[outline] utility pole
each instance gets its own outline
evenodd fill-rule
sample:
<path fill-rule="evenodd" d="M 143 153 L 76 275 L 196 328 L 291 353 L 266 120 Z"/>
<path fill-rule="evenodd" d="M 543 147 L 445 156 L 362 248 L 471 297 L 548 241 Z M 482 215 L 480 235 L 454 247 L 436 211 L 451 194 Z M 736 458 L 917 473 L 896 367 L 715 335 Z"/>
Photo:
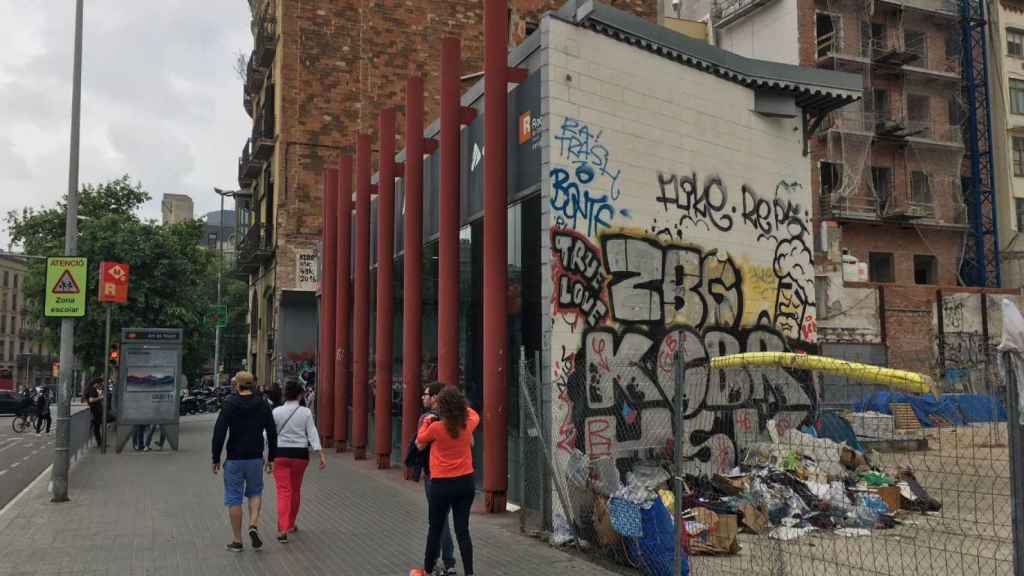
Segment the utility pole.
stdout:
<path fill-rule="evenodd" d="M 70 430 L 70 398 L 74 368 L 74 318 L 65 317 L 61 322 L 60 357 L 56 431 L 57 435 L 51 479 L 52 485 L 52 502 L 68 502 L 68 476 L 70 464 L 69 442 Z M 72 106 L 66 222 L 65 229 L 65 256 L 75 256 L 77 252 L 77 228 L 80 126 L 83 19 L 83 0 L 76 0 Z"/>

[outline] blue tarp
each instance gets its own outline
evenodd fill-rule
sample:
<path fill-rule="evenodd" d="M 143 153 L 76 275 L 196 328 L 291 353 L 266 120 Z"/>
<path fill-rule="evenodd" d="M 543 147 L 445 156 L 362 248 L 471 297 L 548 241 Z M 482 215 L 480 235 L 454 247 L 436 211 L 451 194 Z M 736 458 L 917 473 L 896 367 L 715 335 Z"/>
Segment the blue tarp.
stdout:
<path fill-rule="evenodd" d="M 887 391 L 880 391 L 874 393 L 864 401 L 855 405 L 854 410 L 858 412 L 872 411 L 891 415 L 890 403 L 910 404 L 923 427 L 934 427 L 929 417 L 934 414 L 939 415 L 956 427 L 974 423 L 1005 421 L 1007 417 L 1005 410 L 999 401 L 989 396 L 969 394 L 946 394 L 937 399 L 930 396 L 919 396 Z"/>
<path fill-rule="evenodd" d="M 991 422 L 1001 422 L 1007 420 L 1007 413 L 1000 401 L 990 396 L 974 394 L 947 394 L 942 397 L 947 398 L 956 404 L 965 421 L 969 424 Z"/>
<path fill-rule="evenodd" d="M 965 422 L 955 402 L 947 398 L 936 399 L 931 396 L 920 396 L 888 391 L 878 391 L 869 396 L 866 400 L 855 405 L 854 410 L 858 412 L 872 411 L 891 415 L 890 403 L 902 403 L 911 405 L 922 426 L 927 427 L 935 426 L 930 420 L 931 415 L 940 415 L 947 421 L 955 426 L 963 426 Z"/>
<path fill-rule="evenodd" d="M 834 412 L 829 411 L 821 413 L 815 424 L 815 431 L 817 437 L 830 439 L 838 443 L 844 443 L 852 449 L 863 452 L 863 448 L 857 438 L 856 434 L 850 424 L 841 416 Z"/>

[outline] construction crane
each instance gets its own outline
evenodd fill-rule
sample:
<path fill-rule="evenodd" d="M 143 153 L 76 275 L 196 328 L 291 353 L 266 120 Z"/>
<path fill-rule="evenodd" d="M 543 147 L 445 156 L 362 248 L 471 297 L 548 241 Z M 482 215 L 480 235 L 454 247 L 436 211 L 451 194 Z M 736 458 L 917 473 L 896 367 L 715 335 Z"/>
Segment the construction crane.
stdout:
<path fill-rule="evenodd" d="M 999 287 L 1001 283 L 999 244 L 996 211 L 995 176 L 993 166 L 992 131 L 988 76 L 988 59 L 986 47 L 987 23 L 984 0 L 959 0 L 960 19 L 962 39 L 962 92 L 966 107 L 964 140 L 966 148 L 967 173 L 962 182 L 963 191 L 968 210 L 968 235 L 961 268 L 961 278 L 968 285 L 982 287 Z"/>

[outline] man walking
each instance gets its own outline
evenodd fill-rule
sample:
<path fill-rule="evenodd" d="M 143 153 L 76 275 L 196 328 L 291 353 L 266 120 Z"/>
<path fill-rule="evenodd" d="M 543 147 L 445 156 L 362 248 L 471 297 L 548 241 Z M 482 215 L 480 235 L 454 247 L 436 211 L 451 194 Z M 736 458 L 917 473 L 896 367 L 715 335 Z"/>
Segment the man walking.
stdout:
<path fill-rule="evenodd" d="M 234 540 L 226 547 L 228 551 L 239 552 L 243 549 L 241 538 L 243 496 L 248 499 L 250 524 L 248 532 L 252 547 L 258 550 L 263 544 L 258 531 L 262 503 L 264 434 L 266 435 L 268 456 L 267 471 L 271 473 L 277 446 L 277 432 L 269 404 L 253 394 L 253 374 L 241 370 L 232 380 L 237 393 L 226 399 L 216 422 L 212 444 L 212 470 L 215 475 L 220 470 L 221 453 L 227 438 L 227 457 L 223 467 L 224 471 L 225 505 L 228 509 Z"/>

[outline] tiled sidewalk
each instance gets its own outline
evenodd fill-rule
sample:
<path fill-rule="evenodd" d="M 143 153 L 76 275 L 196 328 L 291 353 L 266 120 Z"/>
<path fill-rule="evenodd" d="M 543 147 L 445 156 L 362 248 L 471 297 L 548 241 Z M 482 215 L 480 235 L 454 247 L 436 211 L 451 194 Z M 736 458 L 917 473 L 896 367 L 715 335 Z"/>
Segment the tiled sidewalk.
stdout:
<path fill-rule="evenodd" d="M 327 471 L 319 472 L 312 464 L 305 478 L 303 507 L 299 517 L 300 532 L 285 546 L 273 540 L 276 514 L 273 481 L 267 477 L 262 525 L 265 549 L 235 554 L 223 550 L 231 535 L 222 503 L 222 477 L 210 474 L 209 445 L 213 419 L 208 416 L 182 422 L 182 451 L 99 455 L 95 451 L 73 468 L 70 504 L 50 504 L 45 481 L 38 482 L 0 518 L 0 575 L 74 574 L 79 575 L 169 574 L 174 575 L 294 574 L 369 575 L 403 576 L 421 561 L 425 537 L 426 509 L 421 486 L 401 480 L 400 471 L 376 471 L 370 461 L 354 463 L 350 454 L 330 454 Z M 478 576 L 491 574 L 535 576 L 544 574 L 602 576 L 613 573 L 519 534 L 515 517 L 474 515 L 471 521 Z"/>

